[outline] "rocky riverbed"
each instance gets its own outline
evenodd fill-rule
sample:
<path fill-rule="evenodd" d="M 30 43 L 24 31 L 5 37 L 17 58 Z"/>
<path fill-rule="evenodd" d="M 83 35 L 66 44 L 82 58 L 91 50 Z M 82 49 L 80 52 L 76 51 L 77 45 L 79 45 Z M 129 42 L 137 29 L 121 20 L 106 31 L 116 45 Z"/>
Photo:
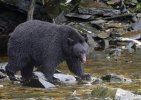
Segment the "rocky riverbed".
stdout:
<path fill-rule="evenodd" d="M 140 43 L 141 37 L 141 13 L 140 0 L 76 0 L 75 2 L 72 0 L 64 0 L 56 2 L 52 0 L 45 0 L 47 4 L 44 7 L 39 1 L 37 4 L 34 19 L 38 19 L 52 22 L 58 24 L 66 24 L 72 26 L 82 34 L 88 36 L 88 42 L 90 46 L 90 52 L 87 63 L 85 64 L 85 68 L 86 72 L 90 73 L 95 80 L 88 82 L 84 82 L 75 80 L 76 84 L 69 84 L 53 85 L 53 90 L 45 86 L 40 88 L 31 84 L 24 86 L 18 82 L 13 83 L 9 81 L 7 77 L 3 72 L 3 70 L 0 70 L 0 94 L 0 99 L 16 99 L 39 100 L 84 100 L 110 100 L 114 99 L 119 100 L 138 99 L 140 100 L 141 90 L 141 85 L 140 87 L 141 79 L 141 41 Z M 6 52 L 6 48 L 7 42 L 9 36 L 8 35 L 17 25 L 26 20 L 27 6 L 29 5 L 29 1 L 24 3 L 24 0 L 15 0 L 19 2 L 9 2 L 9 0 L 0 0 L 0 12 L 2 13 L 0 16 L 0 54 L 4 55 L 3 52 Z M 63 73 L 68 74 L 75 78 L 68 70 L 65 63 L 62 63 L 59 68 Z M 4 66 L 7 62 L 7 56 L 0 56 L 0 69 Z M 69 81 L 68 76 L 65 80 Z M 47 11 L 51 8 L 51 12 Z M 40 15 L 42 16 L 36 16 L 36 14 Z M 45 12 L 49 14 L 45 15 Z M 37 82 L 39 83 L 45 80 Z"/>
<path fill-rule="evenodd" d="M 75 100 L 83 99 L 86 100 L 95 100 L 96 98 L 99 100 L 98 98 L 108 98 L 106 93 L 105 96 L 102 91 L 107 91 L 108 93 L 108 89 L 105 90 L 105 88 L 101 88 L 99 87 L 116 88 L 120 88 L 131 92 L 136 94 L 141 95 L 140 85 L 141 79 L 140 81 L 141 76 L 140 72 L 141 68 L 140 66 L 141 64 L 140 60 L 141 60 L 140 50 L 135 51 L 137 52 L 131 53 L 126 51 L 122 51 L 120 56 L 111 56 L 107 55 L 106 51 L 100 52 L 95 52 L 95 56 L 93 58 L 89 58 L 89 59 L 85 65 L 86 66 L 85 68 L 86 72 L 90 73 L 93 77 L 102 78 L 100 77 L 104 77 L 108 80 L 104 80 L 101 82 L 95 82 L 92 84 L 81 83 L 73 84 L 65 84 L 54 87 L 56 88 L 51 89 L 39 88 L 23 86 L 19 83 L 11 83 L 10 81 L 2 79 L 0 81 L 0 98 L 3 99 L 25 99 L 30 100 L 31 98 L 37 100 L 35 99 L 41 98 L 39 99 L 59 100 L 57 99 L 64 100 L 69 99 L 71 100 L 75 98 Z M 68 70 L 65 63 L 60 65 L 59 69 L 64 73 L 71 74 Z M 1 60 L 1 64 L 7 61 L 7 57 L 1 57 L 0 62 Z M 113 95 L 109 97 L 112 99 Z M 96 91 L 95 88 L 98 88 Z M 102 90 L 98 90 L 99 88 Z M 108 76 L 107 78 L 105 77 Z"/>

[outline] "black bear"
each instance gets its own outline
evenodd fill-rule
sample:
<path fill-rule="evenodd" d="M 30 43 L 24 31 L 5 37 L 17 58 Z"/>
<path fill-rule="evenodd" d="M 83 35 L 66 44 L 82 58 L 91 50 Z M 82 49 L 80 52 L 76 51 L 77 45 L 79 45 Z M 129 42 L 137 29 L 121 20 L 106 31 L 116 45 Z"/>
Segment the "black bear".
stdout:
<path fill-rule="evenodd" d="M 10 80 L 16 80 L 15 75 L 16 71 L 21 71 L 21 74 L 24 79 L 27 79 L 32 76 L 33 68 L 39 66 L 43 69 L 43 72 L 48 81 L 53 82 L 53 75 L 59 64 L 65 60 L 66 60 L 69 70 L 71 71 L 80 78 L 85 80 L 90 79 L 90 75 L 85 73 L 84 73 L 82 64 L 86 61 L 86 55 L 88 51 L 88 45 L 86 42 L 84 37 L 82 36 L 72 28 L 66 25 L 58 25 L 50 23 L 37 20 L 32 20 L 21 24 L 18 26 L 16 28 L 10 35 L 10 38 L 8 44 L 8 63 L 6 67 L 6 71 L 8 76 L 9 76 Z"/>

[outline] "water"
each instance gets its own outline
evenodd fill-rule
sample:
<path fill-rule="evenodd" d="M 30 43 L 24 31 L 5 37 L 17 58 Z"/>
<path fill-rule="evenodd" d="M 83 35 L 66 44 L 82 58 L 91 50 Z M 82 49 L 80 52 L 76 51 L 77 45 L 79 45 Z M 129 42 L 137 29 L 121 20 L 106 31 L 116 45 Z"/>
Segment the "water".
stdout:
<path fill-rule="evenodd" d="M 89 58 L 86 64 L 85 65 L 85 71 L 91 74 L 92 76 L 101 77 L 102 75 L 114 73 L 120 75 L 124 75 L 125 77 L 133 79 L 134 82 L 129 84 L 130 83 L 110 83 L 106 82 L 102 84 L 90 85 L 92 86 L 85 85 L 59 86 L 55 89 L 50 90 L 48 89 L 34 88 L 21 86 L 20 84 L 12 84 L 11 82 L 2 80 L 0 81 L 0 85 L 4 85 L 4 87 L 0 87 L 0 99 L 17 99 L 36 98 L 48 98 L 58 100 L 67 100 L 71 98 L 73 94 L 85 100 L 90 100 L 93 98 L 90 94 L 94 87 L 98 85 L 104 85 L 112 87 L 121 88 L 127 90 L 129 90 L 135 93 L 141 94 L 141 84 L 140 86 L 141 80 L 141 51 L 139 50 L 136 51 L 132 53 L 127 52 L 129 51 L 123 50 L 120 55 L 110 55 L 106 52 L 103 51 L 99 52 L 95 52 L 95 54 L 93 57 Z M 66 73 L 70 73 L 66 66 L 66 64 L 61 64 L 59 69 Z M 0 63 L 5 62 L 7 61 L 7 57 L 0 57 Z"/>

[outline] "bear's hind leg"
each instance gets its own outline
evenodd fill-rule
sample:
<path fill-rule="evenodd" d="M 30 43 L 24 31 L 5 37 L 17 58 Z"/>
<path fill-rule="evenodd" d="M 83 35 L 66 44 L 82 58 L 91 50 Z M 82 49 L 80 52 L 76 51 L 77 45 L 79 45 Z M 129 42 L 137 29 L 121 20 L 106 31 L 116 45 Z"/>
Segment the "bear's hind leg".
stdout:
<path fill-rule="evenodd" d="M 25 67 L 26 67 L 27 63 L 27 58 L 25 56 L 21 57 L 23 56 L 17 57 L 16 56 L 16 55 L 12 57 L 10 55 L 9 60 L 7 66 L 6 64 L 5 70 L 11 81 L 17 81 L 16 76 L 15 78 L 15 73 L 19 71 Z"/>

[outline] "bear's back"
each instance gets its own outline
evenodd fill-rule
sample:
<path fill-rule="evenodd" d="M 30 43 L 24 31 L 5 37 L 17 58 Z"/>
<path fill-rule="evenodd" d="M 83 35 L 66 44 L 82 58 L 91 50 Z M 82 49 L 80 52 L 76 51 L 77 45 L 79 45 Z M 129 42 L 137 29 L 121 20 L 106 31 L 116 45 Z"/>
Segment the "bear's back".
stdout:
<path fill-rule="evenodd" d="M 55 35 L 53 34 L 57 34 L 60 33 L 56 30 L 59 30 L 59 26 L 58 25 L 47 22 L 45 22 L 37 20 L 30 20 L 32 21 L 28 21 L 21 24 L 16 27 L 14 31 L 10 34 L 10 37 L 15 39 L 19 42 L 23 41 L 27 41 L 29 40 L 31 41 L 33 39 L 39 39 L 43 38 L 48 37 L 48 39 L 50 39 Z"/>

